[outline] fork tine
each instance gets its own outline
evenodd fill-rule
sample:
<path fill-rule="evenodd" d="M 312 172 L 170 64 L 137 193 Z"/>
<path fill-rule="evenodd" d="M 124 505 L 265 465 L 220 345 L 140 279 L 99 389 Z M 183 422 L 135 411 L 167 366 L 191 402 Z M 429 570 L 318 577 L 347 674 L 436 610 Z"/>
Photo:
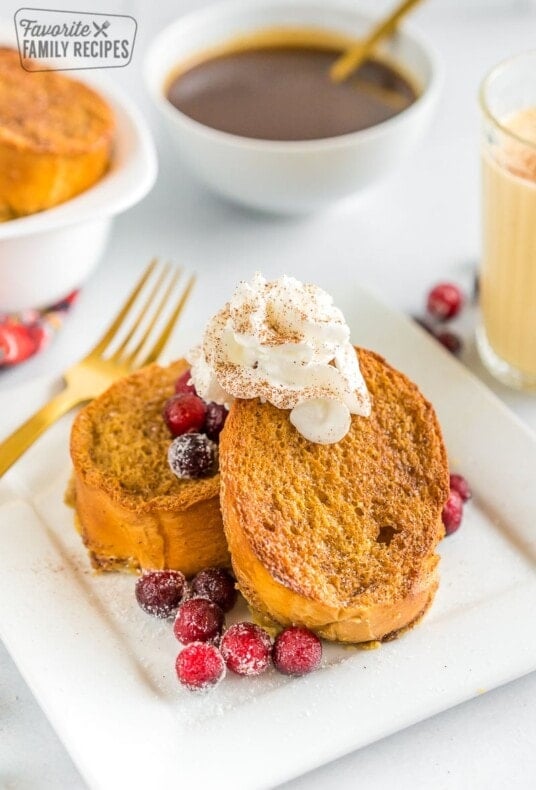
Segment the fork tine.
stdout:
<path fill-rule="evenodd" d="M 164 309 L 182 273 L 182 268 L 177 268 L 173 274 L 169 283 L 168 283 L 148 325 L 136 346 L 124 360 L 129 365 L 134 365 L 137 358 L 155 326 L 159 316 Z M 143 359 L 139 364 L 138 366 L 144 364 Z M 169 273 L 169 264 L 166 272 Z"/>
<path fill-rule="evenodd" d="M 166 344 L 172 332 L 175 325 L 183 310 L 195 283 L 195 275 L 191 275 L 185 288 L 174 310 L 169 319 L 155 343 L 145 358 L 142 364 L 146 365 L 156 361 Z"/>
<path fill-rule="evenodd" d="M 156 298 L 170 270 L 170 264 L 166 263 L 159 274 L 153 287 L 142 308 L 133 321 L 131 327 L 123 341 L 110 358 L 114 361 L 120 362 L 122 354 L 125 350 L 147 313 L 151 305 Z M 126 358 L 130 360 L 130 356 L 135 357 L 135 353 Z"/>
<path fill-rule="evenodd" d="M 157 263 L 157 259 L 155 257 L 148 266 L 129 296 L 118 314 L 100 339 L 90 352 L 90 355 L 99 355 L 104 351 L 119 329 L 135 301 L 154 269 Z"/>

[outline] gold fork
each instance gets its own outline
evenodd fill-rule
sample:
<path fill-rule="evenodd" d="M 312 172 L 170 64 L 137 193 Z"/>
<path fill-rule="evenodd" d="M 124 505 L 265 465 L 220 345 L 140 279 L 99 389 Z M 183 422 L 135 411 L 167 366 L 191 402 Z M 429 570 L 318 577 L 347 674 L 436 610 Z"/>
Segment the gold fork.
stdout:
<path fill-rule="evenodd" d="M 62 374 L 66 387 L 0 444 L 0 478 L 47 428 L 75 406 L 88 401 L 99 395 L 115 380 L 143 366 L 156 361 L 163 349 L 185 305 L 195 281 L 195 277 L 191 275 L 174 306 L 166 323 L 155 338 L 151 337 L 161 315 L 170 302 L 182 273 L 179 268 L 174 271 L 169 263 L 159 267 L 157 261 L 153 260 L 146 269 L 111 325 L 86 357 Z M 155 281 L 143 303 L 132 319 L 126 334 L 115 349 L 111 348 L 141 292 L 151 279 Z"/>

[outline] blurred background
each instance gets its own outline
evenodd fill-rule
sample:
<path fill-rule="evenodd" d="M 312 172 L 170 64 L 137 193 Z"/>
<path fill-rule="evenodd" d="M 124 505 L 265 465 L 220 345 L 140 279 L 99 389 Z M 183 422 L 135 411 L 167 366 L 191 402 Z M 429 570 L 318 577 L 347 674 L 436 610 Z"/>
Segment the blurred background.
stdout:
<path fill-rule="evenodd" d="M 179 166 L 142 82 L 142 63 L 148 43 L 156 33 L 176 17 L 209 4 L 209 0 L 112 0 L 104 7 L 92 2 L 90 11 L 132 14 L 139 22 L 133 60 L 128 67 L 108 71 L 107 76 L 122 85 L 141 108 L 152 129 L 162 165 L 156 187 L 144 201 L 116 221 L 110 244 L 97 276 L 83 290 L 79 305 L 68 320 L 69 330 L 62 331 L 48 351 L 25 364 L 1 374 L 0 387 L 13 386 L 44 374 L 56 374 L 80 354 L 82 333 L 90 320 L 96 333 L 118 303 L 112 274 L 139 267 L 156 254 L 182 262 L 210 278 L 216 301 L 225 291 L 229 266 L 233 268 L 233 281 L 257 268 L 274 275 L 288 269 L 290 260 L 297 275 L 315 271 L 336 259 L 340 269 L 381 292 L 385 300 L 410 313 L 419 311 L 425 290 L 437 276 L 457 278 L 468 284 L 479 253 L 479 122 L 477 94 L 480 81 L 492 65 L 513 54 L 535 46 L 536 0 L 428 0 L 415 10 L 409 23 L 421 30 L 436 49 L 445 67 L 444 87 L 432 127 L 422 147 L 388 181 L 361 200 L 350 202 L 313 217 L 282 220 L 246 212 L 212 197 Z M 378 15 L 393 4 L 387 0 L 355 0 L 356 6 Z M 55 0 L 49 5 L 60 10 L 89 10 L 82 0 Z M 8 20 L 20 6 L 15 0 L 2 0 L 1 15 Z M 91 305 L 99 298 L 99 316 L 95 316 Z M 203 315 L 210 309 L 203 304 Z"/>
<path fill-rule="evenodd" d="M 168 148 L 166 136 L 142 82 L 142 63 L 148 43 L 156 33 L 179 15 L 223 0 L 111 0 L 105 7 L 92 3 L 89 10 L 130 14 L 138 20 L 138 33 L 132 61 L 128 67 L 108 71 L 107 76 L 127 89 L 151 125 L 162 162 L 157 183 L 149 197 L 117 221 L 110 247 L 101 267 L 119 266 L 126 253 L 124 232 L 128 226 L 128 242 L 140 263 L 156 254 L 187 260 L 196 270 L 209 270 L 216 279 L 222 267 L 232 263 L 238 277 L 254 268 L 274 270 L 274 259 L 330 258 L 334 255 L 367 283 L 381 288 L 386 298 L 409 311 L 415 311 L 423 290 L 429 283 L 431 269 L 447 272 L 454 265 L 477 261 L 479 246 L 478 86 L 484 75 L 497 61 L 534 46 L 536 26 L 536 0 L 428 0 L 414 10 L 408 23 L 422 31 L 438 53 L 445 68 L 443 91 L 432 127 L 423 146 L 389 181 L 355 205 L 349 203 L 312 218 L 280 221 L 252 214 L 244 218 L 244 212 L 211 196 L 183 170 Z M 396 261 L 391 262 L 408 286 L 401 292 L 395 279 L 376 278 L 386 257 L 392 258 L 392 238 L 398 239 Z M 394 4 L 388 0 L 355 0 L 355 5 L 377 15 Z M 0 384 L 21 382 L 32 377 L 31 364 L 5 374 Z M 50 6 L 62 10 L 88 10 L 84 0 L 54 0 Z M 15 0 L 3 0 L 0 13 L 8 20 L 21 5 Z M 136 218 L 151 215 L 152 235 Z M 252 264 L 249 242 L 256 238 L 255 260 Z M 448 228 L 452 229 L 448 244 L 438 241 Z M 389 234 L 384 233 L 386 217 L 389 221 Z M 68 343 L 67 333 L 57 341 Z M 209 234 L 198 230 L 210 226 Z"/>

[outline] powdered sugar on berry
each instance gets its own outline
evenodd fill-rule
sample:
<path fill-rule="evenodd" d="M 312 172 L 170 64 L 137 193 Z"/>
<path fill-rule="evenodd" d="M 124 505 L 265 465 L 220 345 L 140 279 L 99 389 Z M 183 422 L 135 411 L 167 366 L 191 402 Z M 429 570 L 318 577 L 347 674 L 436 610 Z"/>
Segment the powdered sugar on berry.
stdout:
<path fill-rule="evenodd" d="M 228 669 L 241 676 L 256 676 L 262 674 L 269 667 L 272 647 L 272 641 L 268 633 L 257 625 L 250 622 L 240 622 L 231 626 L 224 634 L 221 642 L 220 649 Z"/>
<path fill-rule="evenodd" d="M 209 322 L 205 331 L 202 344 L 190 353 L 191 373 L 198 394 L 205 399 L 229 406 L 235 398 L 260 398 L 281 409 L 291 409 L 291 422 L 305 438 L 318 443 L 338 442 L 349 431 L 351 414 L 369 416 L 371 407 L 370 400 L 355 351 L 350 342 L 350 331 L 342 313 L 334 304 L 331 296 L 315 285 L 305 284 L 287 275 L 269 283 L 260 273 L 256 273 L 251 283 L 241 281 L 230 301 Z"/>

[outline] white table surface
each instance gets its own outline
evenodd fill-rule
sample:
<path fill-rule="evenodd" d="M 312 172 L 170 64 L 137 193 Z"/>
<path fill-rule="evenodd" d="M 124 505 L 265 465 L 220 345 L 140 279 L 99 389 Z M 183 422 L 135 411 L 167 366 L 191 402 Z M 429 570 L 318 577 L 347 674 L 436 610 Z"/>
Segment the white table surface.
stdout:
<path fill-rule="evenodd" d="M 185 265 L 199 273 L 198 287 L 177 333 L 187 337 L 226 299 L 236 280 L 260 269 L 270 277 L 285 272 L 329 286 L 333 283 L 354 278 L 377 289 L 390 304 L 413 313 L 420 311 L 427 287 L 439 279 L 455 279 L 467 286 L 479 250 L 478 115 L 475 95 L 481 76 L 498 60 L 536 45 L 536 5 L 527 1 L 478 3 L 471 11 L 460 3 L 430 5 L 415 14 L 417 23 L 439 50 L 446 68 L 444 92 L 434 125 L 421 149 L 390 181 L 360 201 L 350 201 L 326 213 L 306 219 L 287 220 L 250 214 L 214 199 L 190 179 L 171 155 L 143 89 L 140 72 L 143 49 L 153 33 L 181 12 L 205 4 L 195 0 L 156 3 L 112 0 L 106 10 L 133 13 L 140 23 L 136 54 L 130 68 L 113 73 L 143 108 L 156 134 L 161 165 L 159 180 L 150 197 L 118 220 L 107 253 L 60 336 L 47 352 L 17 369 L 0 374 L 0 388 L 13 388 L 45 375 L 55 375 L 86 351 L 114 311 L 139 270 L 155 253 Z M 367 787 L 492 790 L 536 788 L 536 676 L 535 672 L 286 784 L 288 790 Z M 5 650 L 0 646 L 0 789 L 77 790 L 86 786 Z M 471 339 L 470 315 L 460 327 L 468 339 L 463 359 L 527 422 L 536 430 L 536 400 L 494 384 L 479 365 Z M 87 3 L 57 1 L 54 8 L 89 10 Z M 2 10 L 7 18 L 20 4 L 4 0 Z M 507 638 L 506 624 L 499 624 L 497 638 Z"/>

